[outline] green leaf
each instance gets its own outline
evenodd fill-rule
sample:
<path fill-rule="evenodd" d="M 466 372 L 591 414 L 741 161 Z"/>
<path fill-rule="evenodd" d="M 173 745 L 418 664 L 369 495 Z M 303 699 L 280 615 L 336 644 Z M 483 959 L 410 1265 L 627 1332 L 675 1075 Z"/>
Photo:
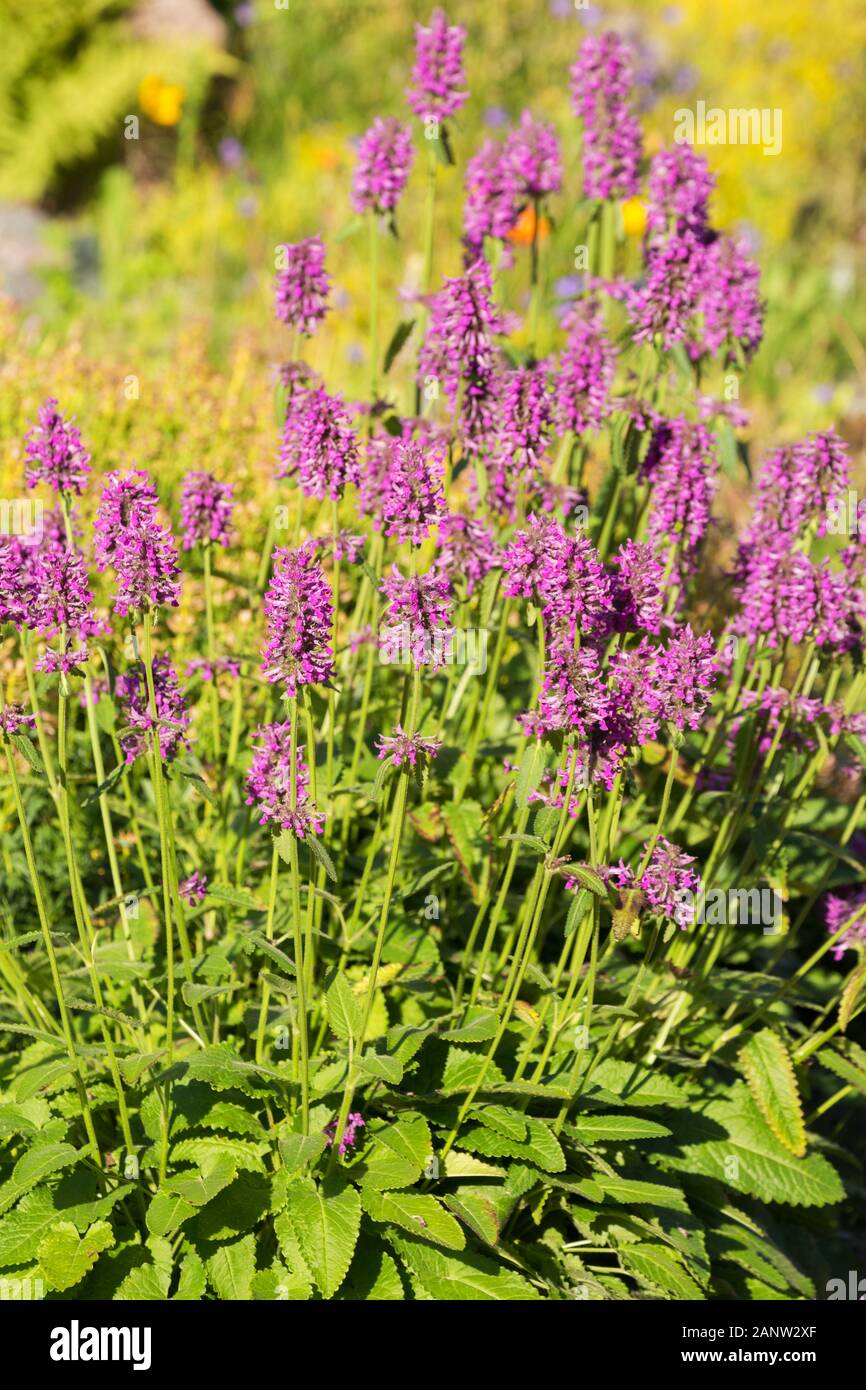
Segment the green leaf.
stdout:
<path fill-rule="evenodd" d="M 477 801 L 466 799 L 459 803 L 449 802 L 442 806 L 442 819 L 462 873 L 469 887 L 473 901 L 479 902 L 481 894 L 481 886 L 479 880 L 479 871 L 486 849 L 483 827 L 485 814 Z"/>
<path fill-rule="evenodd" d="M 241 1060 L 227 1043 L 219 1043 L 193 1053 L 186 1064 L 186 1080 L 199 1080 L 216 1090 L 240 1089 L 253 1098 L 273 1093 L 275 1080 L 285 1084 L 284 1079 L 270 1069 Z"/>
<path fill-rule="evenodd" d="M 664 1125 L 638 1117 L 611 1113 L 595 1115 L 585 1115 L 578 1118 L 570 1128 L 580 1140 L 586 1143 L 601 1142 L 624 1142 L 648 1138 L 659 1138 L 671 1135 L 671 1130 Z"/>
<path fill-rule="evenodd" d="M 621 1246 L 620 1257 L 624 1266 L 634 1271 L 642 1280 L 678 1300 L 702 1300 L 705 1296 L 701 1289 L 667 1247 L 648 1243 Z"/>
<path fill-rule="evenodd" d="M 494 1130 L 505 1137 L 518 1143 L 522 1143 L 526 1136 L 527 1128 L 527 1122 L 525 1112 L 501 1105 L 487 1105 L 476 1109 L 475 1116 L 482 1124 Z"/>
<path fill-rule="evenodd" d="M 412 1185 L 420 1179 L 432 1154 L 432 1144 L 428 1122 L 421 1116 L 405 1116 L 395 1123 L 374 1132 L 372 1147 L 366 1155 L 361 1171 L 361 1182 L 380 1191 Z"/>
<path fill-rule="evenodd" d="M 50 1288 L 59 1292 L 74 1287 L 88 1274 L 95 1264 L 101 1252 L 114 1245 L 114 1236 L 111 1226 L 105 1221 L 96 1222 L 81 1236 L 72 1222 L 58 1221 L 42 1241 L 38 1250 L 39 1265 Z"/>
<path fill-rule="evenodd" d="M 18 1102 L 24 1102 L 36 1096 L 41 1091 L 51 1089 L 60 1081 L 73 1075 L 76 1070 L 76 1063 L 64 1055 L 38 1065 L 23 1074 L 15 1085 L 15 1097 Z"/>
<path fill-rule="evenodd" d="M 847 1057 L 829 1048 L 821 1048 L 817 1054 L 817 1061 L 836 1074 L 861 1093 L 866 1095 L 866 1069 L 861 1069 Z"/>
<path fill-rule="evenodd" d="M 268 1177 L 262 1174 L 243 1170 L 233 1181 L 199 1209 L 194 1228 L 196 1241 L 223 1241 L 250 1230 L 259 1225 L 269 1211 L 271 1199 L 272 1185 Z"/>
<path fill-rule="evenodd" d="M 361 1200 L 357 1191 L 348 1185 L 333 1184 L 321 1189 L 311 1178 L 302 1178 L 289 1185 L 286 1209 L 297 1236 L 304 1259 L 324 1297 L 331 1298 L 343 1281 L 349 1268 L 358 1238 L 361 1216 Z"/>
<path fill-rule="evenodd" d="M 372 1052 L 368 1052 L 359 1059 L 358 1065 L 364 1076 L 377 1080 L 381 1080 L 392 1086 L 399 1086 L 403 1076 L 403 1064 L 397 1058 Z"/>
<path fill-rule="evenodd" d="M 450 1041 L 467 1042 L 479 1042 L 491 1039 L 495 1036 L 498 1024 L 497 1016 L 494 1010 L 480 1008 L 474 1008 L 467 1014 L 467 1022 L 453 1028 L 441 1034 L 443 1038 Z"/>
<path fill-rule="evenodd" d="M 337 876 L 333 862 L 322 840 L 308 831 L 304 838 L 304 842 L 325 872 L 330 880 L 336 882 Z"/>
<path fill-rule="evenodd" d="M 28 738 L 19 734 L 10 734 L 10 740 L 28 763 L 32 770 L 41 775 L 45 776 L 45 769 L 40 756 L 33 742 Z"/>
<path fill-rule="evenodd" d="M 689 1207 L 680 1188 L 657 1182 L 644 1181 L 628 1178 L 611 1177 L 604 1173 L 595 1173 L 593 1180 L 601 1189 L 605 1197 L 625 1207 L 657 1206 L 689 1214 Z"/>
<path fill-rule="evenodd" d="M 219 1246 L 204 1262 L 208 1280 L 220 1300 L 231 1301 L 252 1301 L 252 1282 L 255 1271 L 255 1235 L 249 1234 L 231 1243 Z"/>
<path fill-rule="evenodd" d="M 206 1157 L 199 1174 L 191 1176 L 181 1174 L 168 1179 L 166 1186 L 170 1192 L 176 1193 L 195 1207 L 199 1207 L 210 1201 L 219 1192 L 233 1182 L 237 1174 L 237 1167 L 231 1154 L 223 1151 L 216 1151 Z"/>
<path fill-rule="evenodd" d="M 690 1104 L 690 1096 L 671 1079 L 660 1073 L 633 1063 L 607 1058 L 598 1065 L 592 1075 L 587 1095 L 592 1096 L 598 1091 L 615 1098 L 620 1104 L 642 1108 L 658 1105 L 684 1107 Z"/>
<path fill-rule="evenodd" d="M 231 1158 L 238 1169 L 259 1172 L 264 1171 L 263 1156 L 268 1152 L 269 1144 L 265 1141 L 256 1143 L 238 1138 L 221 1135 L 210 1135 L 179 1140 L 172 1148 L 172 1162 L 190 1161 L 205 1168 L 207 1161 L 218 1157 Z"/>
<path fill-rule="evenodd" d="M 408 340 L 413 330 L 415 322 L 414 320 L 403 320 L 397 325 L 385 352 L 383 362 L 383 375 L 387 375 L 401 350 Z"/>
<path fill-rule="evenodd" d="M 125 762 L 115 766 L 103 781 L 92 791 L 82 798 L 81 805 L 86 808 L 98 801 L 101 797 L 113 789 L 128 770 L 128 766 Z"/>
<path fill-rule="evenodd" d="M 589 910 L 591 899 L 589 892 L 585 889 L 580 889 L 575 895 L 569 907 L 564 929 L 565 939 L 568 940 L 581 923 Z"/>
<path fill-rule="evenodd" d="M 854 969 L 846 982 L 840 1000 L 838 1016 L 840 1029 L 843 1033 L 847 1030 L 848 1025 L 851 1020 L 855 1005 L 866 982 L 866 959 Z"/>
<path fill-rule="evenodd" d="M 540 742 L 536 741 L 525 750 L 521 762 L 515 787 L 515 802 L 520 809 L 525 808 L 529 803 L 530 796 L 539 786 L 545 769 L 546 757 L 546 751 Z"/>
<path fill-rule="evenodd" d="M 170 1236 L 184 1224 L 196 1211 L 195 1206 L 177 1193 L 162 1188 L 155 1193 L 148 1208 L 146 1218 L 147 1228 L 152 1235 L 163 1237 Z"/>
<path fill-rule="evenodd" d="M 283 1164 L 290 1174 L 301 1171 L 308 1164 L 315 1161 L 324 1150 L 326 1145 L 326 1136 L 322 1133 L 307 1136 L 297 1133 L 289 1133 L 279 1137 L 278 1145 Z"/>
<path fill-rule="evenodd" d="M 796 1156 L 803 1156 L 806 1151 L 806 1133 L 796 1075 L 787 1049 L 780 1036 L 768 1027 L 750 1038 L 739 1054 L 739 1060 L 754 1100 L 776 1137 Z"/>
<path fill-rule="evenodd" d="M 297 974 L 295 963 L 289 956 L 260 933 L 256 932 L 249 932 L 242 939 L 242 943 L 245 950 L 253 946 L 271 960 L 288 976 L 294 978 Z"/>
<path fill-rule="evenodd" d="M 406 1297 L 395 1259 L 371 1238 L 360 1242 L 347 1277 L 338 1295 L 341 1300 L 362 1301 L 403 1301 Z"/>
<path fill-rule="evenodd" d="M 835 1170 L 821 1154 L 812 1154 L 799 1159 L 783 1146 L 766 1123 L 746 1084 L 735 1085 L 726 1099 L 708 1103 L 699 1115 L 691 1115 L 678 1123 L 674 1134 L 682 1155 L 667 1158 L 668 1165 L 693 1174 L 711 1177 L 737 1190 L 766 1202 L 781 1202 L 796 1206 L 823 1206 L 844 1199 L 844 1188 Z M 726 1132 L 717 1138 L 719 1128 Z"/>
<path fill-rule="evenodd" d="M 523 1141 L 516 1141 L 481 1125 L 466 1126 L 461 1133 L 461 1143 L 467 1148 L 487 1157 L 511 1157 L 525 1163 L 531 1163 L 550 1173 L 563 1172 L 566 1166 L 565 1158 L 558 1140 L 546 1123 L 526 1115 L 527 1135 Z"/>
<path fill-rule="evenodd" d="M 335 976 L 326 993 L 325 1001 L 328 1024 L 337 1038 L 344 1041 L 358 1038 L 362 1020 L 362 1006 L 347 977 L 340 971 Z"/>
<path fill-rule="evenodd" d="M 372 1220 L 382 1223 L 396 1225 L 420 1237 L 453 1250 L 462 1250 L 465 1245 L 465 1237 L 459 1222 L 444 1209 L 434 1196 L 390 1192 L 384 1193 L 365 1187 L 362 1191 L 362 1202 L 365 1210 Z"/>
<path fill-rule="evenodd" d="M 500 1232 L 500 1223 L 496 1208 L 493 1202 L 485 1196 L 461 1190 L 458 1194 L 449 1195 L 444 1198 L 445 1204 L 479 1239 L 492 1246 L 497 1244 Z"/>
<path fill-rule="evenodd" d="M 5 1212 L 27 1191 L 47 1177 L 78 1161 L 81 1152 L 68 1143 L 48 1143 L 27 1152 L 17 1161 L 10 1178 L 0 1189 L 0 1213 Z"/>
<path fill-rule="evenodd" d="M 181 1262 L 177 1292 L 173 1296 L 173 1301 L 200 1301 L 204 1296 L 206 1289 L 206 1274 L 203 1262 L 194 1250 L 189 1250 Z"/>
<path fill-rule="evenodd" d="M 588 868 L 577 863 L 576 865 L 569 865 L 569 876 L 573 876 L 587 890 L 599 897 L 605 898 L 608 894 L 605 885 L 598 875 Z"/>
<path fill-rule="evenodd" d="M 394 1235 L 388 1238 L 409 1271 L 414 1283 L 418 1284 L 428 1297 L 438 1301 L 535 1301 L 541 1296 L 518 1272 L 466 1251 L 461 1257 L 445 1255 L 434 1247 L 419 1240 L 411 1240 Z"/>

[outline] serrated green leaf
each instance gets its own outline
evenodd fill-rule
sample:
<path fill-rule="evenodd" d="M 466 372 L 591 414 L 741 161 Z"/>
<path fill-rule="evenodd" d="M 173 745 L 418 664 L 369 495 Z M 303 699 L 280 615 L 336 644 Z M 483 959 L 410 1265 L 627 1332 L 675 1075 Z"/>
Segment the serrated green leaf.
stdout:
<path fill-rule="evenodd" d="M 349 1268 L 358 1238 L 361 1216 L 361 1200 L 357 1191 L 352 1187 L 335 1183 L 322 1188 L 310 1178 L 301 1178 L 289 1185 L 286 1208 L 297 1236 L 304 1259 L 324 1297 L 331 1298 L 343 1281 Z"/>
<path fill-rule="evenodd" d="M 38 1250 L 39 1265 L 50 1289 L 61 1292 L 77 1285 L 92 1269 L 101 1252 L 114 1245 L 114 1236 L 111 1226 L 105 1221 L 96 1222 L 81 1236 L 72 1222 L 58 1221 L 40 1243 Z"/>
<path fill-rule="evenodd" d="M 465 1237 L 459 1222 L 446 1211 L 435 1197 L 427 1195 L 417 1195 L 401 1192 L 379 1192 L 372 1188 L 364 1187 L 362 1191 L 362 1203 L 367 1214 L 376 1222 L 396 1225 L 420 1237 L 453 1250 L 462 1250 L 465 1245 Z"/>
<path fill-rule="evenodd" d="M 750 1038 L 739 1054 L 739 1060 L 754 1100 L 776 1137 L 797 1157 L 804 1155 L 806 1150 L 806 1134 L 796 1075 L 787 1049 L 780 1036 L 768 1027 Z"/>

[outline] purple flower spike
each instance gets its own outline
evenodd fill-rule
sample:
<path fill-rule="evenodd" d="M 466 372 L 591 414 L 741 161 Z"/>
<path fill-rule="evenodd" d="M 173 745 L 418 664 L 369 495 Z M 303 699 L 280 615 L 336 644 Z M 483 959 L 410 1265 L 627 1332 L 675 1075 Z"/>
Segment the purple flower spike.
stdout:
<path fill-rule="evenodd" d="M 499 563 L 499 552 L 492 529 L 486 523 L 475 518 L 458 515 L 447 515 L 440 521 L 438 529 L 439 548 L 436 563 L 453 584 L 465 584 L 467 597 L 471 595 L 487 573 Z"/>
<path fill-rule="evenodd" d="M 97 512 L 95 523 L 95 557 L 97 569 L 102 571 L 115 564 L 115 558 L 125 532 L 130 528 L 136 529 L 155 516 L 158 500 L 156 489 L 145 470 L 131 470 L 124 473 L 115 470 L 107 475 Z"/>
<path fill-rule="evenodd" d="M 417 578 L 403 578 L 395 564 L 390 575 L 381 580 L 381 591 L 388 597 L 387 626 L 380 634 L 380 647 L 385 654 L 395 647 L 407 647 L 413 663 L 418 667 L 429 663 L 435 670 L 444 663 L 444 645 L 451 632 L 449 624 L 451 609 L 450 585 L 446 575 L 433 571 Z"/>
<path fill-rule="evenodd" d="M 365 1120 L 359 1112 L 351 1112 L 347 1118 L 347 1124 L 339 1143 L 338 1152 L 342 1157 L 348 1149 L 356 1145 L 359 1130 L 365 1127 Z M 327 1137 L 327 1145 L 331 1147 L 336 1136 L 337 1118 L 333 1118 L 326 1127 L 324 1132 Z"/>
<path fill-rule="evenodd" d="M 382 509 L 386 536 L 396 536 L 401 545 L 407 541 L 419 546 L 429 535 L 431 530 L 445 512 L 445 501 L 443 488 L 443 460 L 440 453 L 419 442 L 395 439 L 390 449 L 390 466 L 386 478 Z"/>
<path fill-rule="evenodd" d="M 628 103 L 632 80 L 632 63 L 630 50 L 614 32 L 607 32 L 597 37 L 591 35 L 585 39 L 571 73 L 573 110 L 583 125 L 584 196 L 593 199 L 627 199 L 637 194 L 639 187 L 639 169 L 642 156 L 642 140 L 640 127 Z"/>
<path fill-rule="evenodd" d="M 656 681 L 662 702 L 661 713 L 680 730 L 698 728 L 711 697 L 718 671 L 714 638 L 709 632 L 697 639 L 690 626 L 686 625 L 665 647 L 658 650 L 656 660 Z"/>
<path fill-rule="evenodd" d="M 157 718 L 158 722 L 157 741 L 161 758 L 167 761 L 173 760 L 181 747 L 188 747 L 185 732 L 190 720 L 174 668 L 169 656 L 164 655 L 153 658 L 152 670 Z M 118 677 L 116 684 L 117 695 L 129 730 L 121 736 L 120 742 L 127 764 L 131 764 L 148 750 L 154 725 L 150 710 L 145 665 L 139 662 Z"/>
<path fill-rule="evenodd" d="M 207 877 L 200 874 L 196 871 L 179 884 L 178 890 L 181 897 L 192 906 L 199 904 L 205 899 L 207 892 Z"/>
<path fill-rule="evenodd" d="M 464 233 L 473 260 L 481 255 L 485 235 L 503 242 L 516 222 L 520 211 L 519 191 L 512 168 L 506 159 L 504 146 L 488 137 L 468 162 L 465 177 Z"/>
<path fill-rule="evenodd" d="M 411 130 L 392 117 L 377 118 L 359 142 L 352 188 L 352 203 L 359 214 L 371 209 L 379 214 L 393 212 L 405 187 L 414 157 Z"/>
<path fill-rule="evenodd" d="M 674 419 L 656 418 L 650 447 L 641 468 L 641 477 L 649 480 L 652 488 L 652 500 L 647 529 L 651 542 L 664 549 L 678 543 L 678 559 L 683 568 L 688 571 L 694 567 L 697 551 L 709 526 L 711 506 L 717 483 L 717 458 L 713 437 L 705 425 L 691 422 L 680 416 Z"/>
<path fill-rule="evenodd" d="M 445 279 L 441 290 L 432 297 L 430 323 L 419 357 L 419 377 L 430 376 L 438 380 L 452 409 L 456 406 L 461 383 L 463 387 L 461 410 L 462 421 L 468 441 L 479 441 L 490 429 L 494 420 L 496 377 L 494 336 L 504 331 L 505 321 L 492 299 L 491 267 L 482 259 L 478 259 L 463 276 Z"/>
<path fill-rule="evenodd" d="M 28 461 L 25 474 L 27 486 L 32 488 L 45 481 L 56 493 L 81 495 L 90 472 L 90 455 L 83 446 L 79 432 L 72 420 L 66 421 L 55 398 L 50 398 L 39 408 L 37 425 L 26 436 L 25 451 Z"/>
<path fill-rule="evenodd" d="M 552 127 L 535 119 L 529 111 L 523 111 L 518 127 L 506 139 L 503 156 L 506 180 L 510 180 L 517 192 L 519 201 L 539 200 L 560 191 L 562 183 L 562 164 L 558 139 Z"/>
<path fill-rule="evenodd" d="M 115 567 L 118 583 L 115 611 L 122 616 L 154 607 L 167 606 L 178 607 L 180 599 L 180 572 L 176 545 L 169 528 L 163 528 L 155 519 L 150 519 L 139 528 L 131 526 L 123 532 L 115 557 Z"/>
<path fill-rule="evenodd" d="M 642 631 L 658 635 L 660 631 L 663 606 L 662 586 L 664 575 L 663 567 L 651 545 L 628 539 L 612 561 L 617 570 L 613 585 L 613 595 L 616 612 L 615 625 L 618 631 Z"/>
<path fill-rule="evenodd" d="M 398 723 L 395 727 L 393 736 L 379 736 L 377 740 L 377 755 L 380 760 L 388 759 L 393 767 L 400 768 L 404 762 L 415 768 L 420 765 L 422 768 L 435 758 L 442 746 L 442 740 L 425 738 L 418 734 L 409 736 Z"/>
<path fill-rule="evenodd" d="M 746 362 L 753 356 L 763 338 L 763 305 L 760 294 L 760 271 L 748 257 L 742 241 L 721 235 L 708 249 L 704 267 L 702 300 L 703 330 L 698 343 L 689 349 L 693 357 L 703 353 L 714 356 L 725 347 L 725 365 L 738 365 L 738 348 Z"/>
<path fill-rule="evenodd" d="M 281 249 L 286 263 L 277 272 L 275 299 L 275 315 L 277 319 L 309 338 L 327 314 L 330 279 L 324 268 L 325 246 L 320 236 L 314 236 L 293 244 L 284 244 Z"/>
<path fill-rule="evenodd" d="M 8 737 L 21 734 L 25 735 L 35 729 L 35 717 L 27 712 L 22 705 L 8 704 L 0 712 L 0 731 Z"/>
<path fill-rule="evenodd" d="M 295 551 L 283 548 L 274 551 L 274 573 L 264 599 L 264 607 L 267 618 L 267 640 L 263 655 L 263 672 L 268 683 L 283 683 L 287 695 L 296 696 L 300 687 L 310 684 L 328 684 L 334 672 L 333 653 L 330 644 L 333 608 L 331 591 L 321 565 L 315 558 L 315 548 L 306 543 Z"/>
<path fill-rule="evenodd" d="M 685 929 L 693 922 L 691 900 L 699 890 L 700 880 L 691 866 L 696 860 L 664 837 L 660 837 L 654 846 L 646 868 L 639 881 L 639 885 L 651 909 Z"/>
<path fill-rule="evenodd" d="M 230 543 L 230 532 L 233 507 L 233 485 L 218 482 L 209 472 L 190 471 L 185 477 L 182 490 L 181 514 L 183 530 L 183 547 L 186 551 L 197 544 L 214 543 L 227 548 Z"/>
<path fill-rule="evenodd" d="M 836 961 L 841 960 L 847 950 L 854 950 L 866 942 L 866 887 L 859 888 L 855 887 L 840 894 L 828 894 L 825 900 L 825 922 L 828 935 L 835 935 L 846 923 L 850 923 L 847 931 L 841 936 L 831 950 Z"/>
<path fill-rule="evenodd" d="M 247 795 L 246 804 L 255 807 L 260 813 L 259 824 L 271 822 L 285 830 L 290 830 L 300 839 L 304 839 L 307 832 L 320 835 L 324 827 L 324 818 L 309 798 L 309 770 L 304 758 L 304 746 L 299 744 L 297 755 L 296 782 L 294 802 L 291 793 L 292 752 L 291 721 L 259 726 L 257 735 L 261 742 L 255 750 L 252 764 L 246 779 Z"/>
<path fill-rule="evenodd" d="M 464 104 L 468 96 L 462 62 L 466 31 L 460 26 L 450 26 L 444 12 L 438 8 L 431 17 L 429 26 L 416 25 L 416 57 L 411 76 L 414 86 L 406 90 L 408 105 L 420 119 L 443 121 L 453 116 Z"/>
<path fill-rule="evenodd" d="M 346 408 L 340 397 L 329 394 L 324 387 L 297 391 L 290 400 L 283 429 L 278 477 L 296 476 L 304 495 L 321 500 L 328 496 L 335 501 L 341 498 L 348 482 L 358 484 L 360 477 L 357 440 Z"/>
<path fill-rule="evenodd" d="M 615 370 L 616 356 L 615 349 L 606 336 L 600 306 L 593 298 L 577 302 L 564 318 L 563 325 L 568 334 L 568 340 L 562 352 L 555 387 L 555 419 L 560 432 L 571 431 L 579 435 L 590 429 L 599 429 L 610 412 L 610 392 Z"/>
<path fill-rule="evenodd" d="M 87 648 L 81 640 L 99 630 L 92 612 L 93 597 L 88 582 L 83 556 L 79 552 L 69 549 L 55 549 L 42 556 L 38 569 L 31 622 L 33 627 L 45 636 L 62 636 L 62 646 L 57 650 L 50 648 L 37 665 L 39 670 L 68 672 L 81 666 L 88 658 Z"/>

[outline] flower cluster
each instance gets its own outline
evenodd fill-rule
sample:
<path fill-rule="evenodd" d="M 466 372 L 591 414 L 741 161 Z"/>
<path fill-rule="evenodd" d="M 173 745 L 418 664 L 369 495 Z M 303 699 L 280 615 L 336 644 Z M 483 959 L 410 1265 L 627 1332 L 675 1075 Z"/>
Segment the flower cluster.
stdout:
<path fill-rule="evenodd" d="M 198 544 L 218 544 L 226 548 L 230 543 L 232 514 L 233 510 L 233 485 L 219 482 L 213 475 L 205 471 L 190 471 L 185 477 L 182 490 L 181 507 L 181 518 L 183 530 L 182 544 L 185 551 Z"/>
<path fill-rule="evenodd" d="M 319 499 L 329 498 L 339 501 L 348 483 L 358 483 L 360 476 L 357 440 L 346 408 L 339 396 L 331 395 L 323 386 L 294 392 L 288 403 L 282 434 L 278 478 L 294 476 L 305 495 Z"/>
<path fill-rule="evenodd" d="M 79 431 L 72 420 L 65 419 L 55 398 L 49 398 L 38 410 L 38 423 L 26 437 L 25 451 L 28 462 L 25 475 L 27 486 L 34 489 L 40 481 L 46 483 L 56 492 L 66 495 L 80 495 L 85 488 L 90 471 L 90 455 L 82 443 Z"/>
<path fill-rule="evenodd" d="M 260 824 L 272 822 L 284 830 L 289 830 L 303 840 L 307 833 L 320 834 L 324 827 L 324 818 L 310 799 L 309 791 L 310 779 L 309 769 L 304 759 L 304 746 L 299 744 L 294 760 L 292 754 L 291 720 L 260 726 L 256 732 L 260 743 L 254 747 L 253 761 L 246 779 L 247 805 L 257 807 Z M 292 788 L 293 761 L 295 784 Z"/>
<path fill-rule="evenodd" d="M 439 452 L 417 441 L 407 441 L 397 438 L 391 443 L 390 464 L 385 478 L 381 509 L 386 535 L 395 536 L 400 543 L 410 542 L 418 546 L 428 537 L 433 527 L 446 511 L 443 487 L 443 461 Z"/>
<path fill-rule="evenodd" d="M 329 683 L 334 672 L 333 653 L 330 643 L 333 609 L 331 591 L 321 565 L 315 558 L 315 547 L 308 543 L 295 550 L 279 547 L 274 553 L 274 572 L 263 603 L 267 621 L 266 643 L 263 654 L 263 671 L 267 682 L 284 684 L 286 694 L 293 697 L 303 685 Z"/>
<path fill-rule="evenodd" d="M 437 379 L 452 409 L 456 408 L 460 396 L 461 421 L 467 442 L 480 441 L 493 425 L 496 396 L 496 361 L 493 339 L 506 327 L 503 318 L 493 301 L 491 271 L 486 261 L 478 258 L 461 277 L 446 278 L 442 289 L 432 297 L 430 324 L 419 357 L 419 376 Z"/>
<path fill-rule="evenodd" d="M 347 1122 L 338 1146 L 340 1156 L 344 1155 L 348 1149 L 355 1147 L 358 1137 L 358 1131 L 365 1127 L 365 1120 L 359 1112 L 351 1112 L 347 1117 Z M 329 1122 L 324 1131 L 328 1147 L 332 1146 L 336 1137 L 338 1119 L 334 1118 Z"/>
<path fill-rule="evenodd" d="M 462 27 L 449 25 L 444 12 L 438 8 L 432 15 L 429 26 L 416 25 L 416 46 L 415 63 L 411 74 L 413 85 L 406 93 L 408 103 L 413 112 L 423 121 L 444 121 L 455 115 L 465 102 L 469 93 L 464 89 L 463 54 L 466 32 Z"/>
<path fill-rule="evenodd" d="M 151 669 L 155 704 L 155 719 L 153 715 L 149 694 L 146 668 L 143 662 L 137 662 L 117 677 L 116 691 L 126 728 L 120 735 L 120 744 L 126 763 L 131 765 L 151 748 L 154 727 L 160 756 L 165 761 L 173 761 L 181 747 L 188 747 L 185 732 L 191 722 L 173 664 L 167 654 L 154 657 Z"/>
<path fill-rule="evenodd" d="M 379 760 L 388 760 L 392 766 L 400 768 L 405 762 L 414 768 L 423 767 L 435 758 L 442 746 L 442 740 L 423 737 L 419 734 L 409 735 L 397 723 L 392 736 L 379 735 L 376 745 Z"/>
<path fill-rule="evenodd" d="M 631 56 L 627 47 L 615 33 L 607 32 L 597 37 L 589 36 L 584 40 L 578 58 L 571 71 L 572 99 L 575 114 L 583 126 L 584 197 L 591 199 L 629 199 L 638 192 L 639 169 L 642 157 L 642 139 L 639 125 L 629 105 L 632 76 Z"/>
<path fill-rule="evenodd" d="M 411 130 L 394 118 L 377 118 L 359 142 L 352 189 L 352 200 L 356 211 L 360 213 L 371 210 L 377 213 L 392 213 L 404 189 L 414 157 Z"/>
<path fill-rule="evenodd" d="M 285 244 L 278 249 L 283 261 L 277 272 L 275 295 L 275 315 L 276 319 L 306 336 L 311 336 L 327 314 L 330 279 L 324 268 L 325 247 L 321 237 L 314 236 L 293 244 Z"/>

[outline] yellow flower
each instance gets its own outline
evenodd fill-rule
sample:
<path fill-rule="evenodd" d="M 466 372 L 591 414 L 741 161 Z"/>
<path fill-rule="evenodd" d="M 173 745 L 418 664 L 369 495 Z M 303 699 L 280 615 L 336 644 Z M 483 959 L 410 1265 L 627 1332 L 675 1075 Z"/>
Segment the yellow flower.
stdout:
<path fill-rule="evenodd" d="M 621 208 L 623 227 L 625 234 L 629 236 L 640 237 L 645 231 L 647 219 L 647 210 L 645 204 L 637 197 L 632 197 L 622 203 Z"/>
<path fill-rule="evenodd" d="M 139 103 L 143 112 L 156 124 L 164 126 L 175 126 L 180 120 L 185 92 L 183 86 L 164 82 L 162 78 L 155 74 L 149 74 L 142 79 L 139 88 Z"/>

